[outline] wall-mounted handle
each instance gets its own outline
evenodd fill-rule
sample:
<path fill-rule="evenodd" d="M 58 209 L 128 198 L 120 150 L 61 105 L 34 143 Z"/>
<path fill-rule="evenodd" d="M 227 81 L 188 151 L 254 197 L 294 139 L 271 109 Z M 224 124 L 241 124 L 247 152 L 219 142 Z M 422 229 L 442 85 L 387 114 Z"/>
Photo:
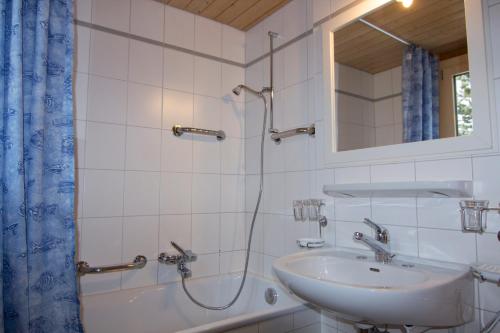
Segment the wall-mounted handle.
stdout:
<path fill-rule="evenodd" d="M 77 271 L 78 275 L 82 276 L 86 274 L 95 274 L 115 272 L 129 270 L 140 269 L 146 266 L 147 260 L 146 256 L 137 255 L 132 263 L 128 263 L 117 265 L 96 267 L 92 267 L 85 261 L 81 261 L 77 263 Z"/>
<path fill-rule="evenodd" d="M 218 141 L 224 140 L 226 136 L 224 131 L 220 130 L 212 130 L 204 129 L 189 127 L 183 127 L 179 125 L 175 125 L 174 127 L 173 125 L 172 131 L 175 136 L 180 136 L 184 133 L 191 133 L 195 134 L 211 136 L 215 136 L 216 137 Z"/>

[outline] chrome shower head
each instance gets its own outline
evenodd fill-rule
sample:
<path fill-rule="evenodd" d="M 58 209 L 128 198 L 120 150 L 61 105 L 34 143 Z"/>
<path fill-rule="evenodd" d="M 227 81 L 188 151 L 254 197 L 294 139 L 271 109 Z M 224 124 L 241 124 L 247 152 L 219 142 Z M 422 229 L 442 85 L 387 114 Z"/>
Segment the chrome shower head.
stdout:
<path fill-rule="evenodd" d="M 237 86 L 231 91 L 234 93 L 234 94 L 239 96 L 240 95 L 242 90 L 245 90 L 259 97 L 262 97 L 264 92 L 267 92 L 263 89 L 262 91 L 257 91 L 245 85 L 241 84 Z"/>
<path fill-rule="evenodd" d="M 243 86 L 241 85 L 239 85 L 232 90 L 232 91 L 235 95 L 239 96 L 241 93 L 242 88 Z"/>

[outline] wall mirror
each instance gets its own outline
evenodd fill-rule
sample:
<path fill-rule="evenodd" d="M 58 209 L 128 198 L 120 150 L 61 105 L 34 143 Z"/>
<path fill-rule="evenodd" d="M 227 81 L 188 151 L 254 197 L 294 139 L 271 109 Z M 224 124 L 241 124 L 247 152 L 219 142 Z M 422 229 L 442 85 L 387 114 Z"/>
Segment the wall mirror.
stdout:
<path fill-rule="evenodd" d="M 324 73 L 327 111 L 327 162 L 346 162 L 455 153 L 494 149 L 492 122 L 494 114 L 490 111 L 488 65 L 485 40 L 487 32 L 481 0 L 417 0 L 409 1 L 365 0 L 355 2 L 323 24 Z"/>

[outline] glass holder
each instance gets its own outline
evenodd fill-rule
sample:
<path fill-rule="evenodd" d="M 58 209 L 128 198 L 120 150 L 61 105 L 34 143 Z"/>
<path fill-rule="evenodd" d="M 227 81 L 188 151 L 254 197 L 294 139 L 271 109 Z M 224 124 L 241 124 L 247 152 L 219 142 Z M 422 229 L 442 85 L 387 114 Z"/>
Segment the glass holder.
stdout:
<path fill-rule="evenodd" d="M 462 228 L 463 232 L 470 232 L 483 233 L 487 226 L 487 218 L 486 213 L 490 211 L 496 211 L 500 214 L 500 208 L 489 208 L 489 200 L 461 200 L 460 203 L 460 208 Z"/>

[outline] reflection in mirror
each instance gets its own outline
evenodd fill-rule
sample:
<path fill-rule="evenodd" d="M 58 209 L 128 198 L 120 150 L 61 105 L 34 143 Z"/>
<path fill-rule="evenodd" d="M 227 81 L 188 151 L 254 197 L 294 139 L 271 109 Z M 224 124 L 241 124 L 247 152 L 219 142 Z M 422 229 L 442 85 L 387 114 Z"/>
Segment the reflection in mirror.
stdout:
<path fill-rule="evenodd" d="M 463 0 L 414 0 L 410 8 L 405 8 L 400 2 L 393 2 L 334 32 L 335 85 L 338 137 L 337 150 L 342 151 L 466 135 L 470 135 L 473 130 L 472 108 L 464 4 Z"/>

